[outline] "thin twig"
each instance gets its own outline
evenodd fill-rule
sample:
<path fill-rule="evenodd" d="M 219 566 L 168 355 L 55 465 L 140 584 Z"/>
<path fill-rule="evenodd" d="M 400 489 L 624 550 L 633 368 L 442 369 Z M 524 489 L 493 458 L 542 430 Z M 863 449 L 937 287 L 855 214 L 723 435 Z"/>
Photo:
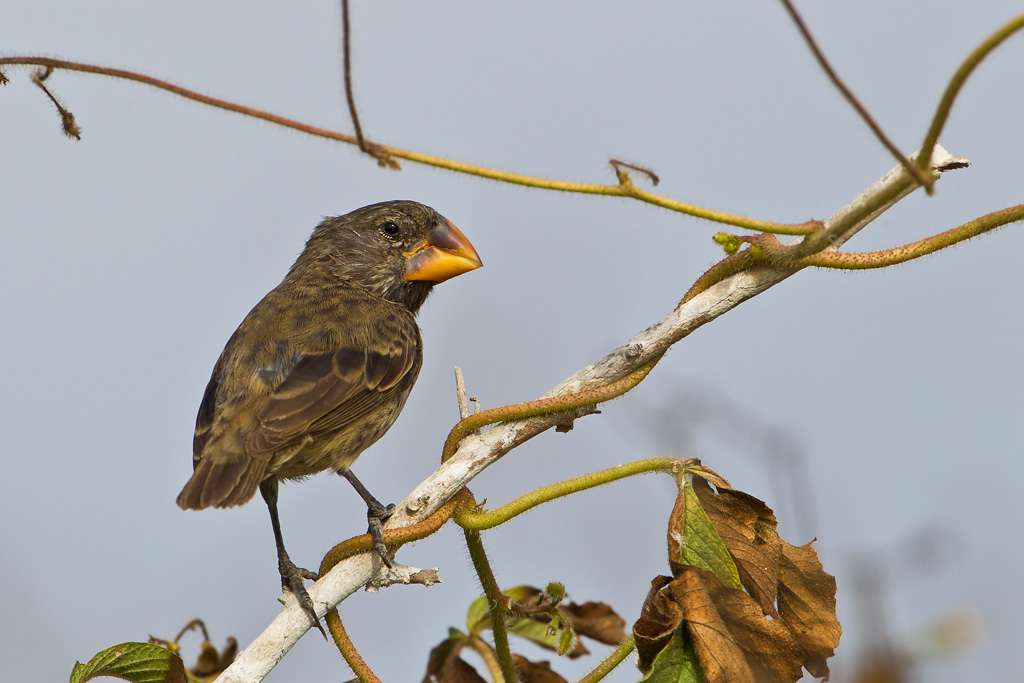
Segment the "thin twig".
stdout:
<path fill-rule="evenodd" d="M 342 0 L 343 73 L 346 98 L 356 137 L 357 144 L 362 151 L 375 158 L 380 166 L 399 171 L 399 165 L 392 157 L 380 151 L 379 147 L 366 140 L 363 133 L 358 114 L 352 85 L 351 66 L 351 52 L 349 6 L 348 0 Z"/>
<path fill-rule="evenodd" d="M 47 66 L 32 74 L 31 79 L 34 84 L 42 90 L 57 110 L 61 118 L 62 126 L 62 130 L 66 136 L 79 140 L 81 139 L 81 130 L 77 123 L 73 114 L 65 108 L 45 84 L 45 81 L 49 78 L 53 71 L 52 67 Z"/>
<path fill-rule="evenodd" d="M 619 183 L 611 185 L 581 183 L 527 176 L 451 160 L 393 147 L 372 143 L 372 149 L 387 156 L 501 182 L 553 191 L 628 198 L 700 218 L 753 231 L 792 235 L 807 234 L 814 226 L 807 224 L 789 224 L 764 221 L 708 209 L 636 188 L 632 183 Z M 38 65 L 106 76 L 146 84 L 203 104 L 258 119 L 315 136 L 355 145 L 359 142 L 354 136 L 314 126 L 268 112 L 199 93 L 164 80 L 131 71 L 39 56 L 0 56 L 0 65 Z"/>
<path fill-rule="evenodd" d="M 642 166 L 617 159 L 611 158 L 609 162 L 615 170 L 621 182 L 625 173 L 623 169 L 632 170 L 640 173 L 647 177 L 653 185 L 657 186 L 660 182 L 659 176 L 652 170 Z"/>
<path fill-rule="evenodd" d="M 929 158 L 932 150 L 938 143 L 938 139 L 944 126 L 948 119 L 954 100 L 969 77 L 982 60 L 1003 42 L 1015 33 L 1024 28 L 1024 14 L 1016 17 L 1000 28 L 990 36 L 967 57 L 955 73 L 943 94 L 930 127 L 922 144 L 919 164 L 926 163 L 922 160 Z"/>
<path fill-rule="evenodd" d="M 909 160 L 884 133 L 881 128 L 865 108 L 832 68 L 796 9 L 791 0 L 781 0 L 804 39 L 822 68 L 833 84 L 872 130 L 877 138 L 903 166 L 920 185 L 925 187 L 928 193 L 932 195 L 935 178 L 926 178 L 919 167 L 913 164 Z"/>
<path fill-rule="evenodd" d="M 351 75 L 351 57 L 349 11 L 348 0 L 342 0 L 342 27 L 343 49 L 343 68 L 345 92 L 358 146 L 365 152 L 369 152 L 361 127 L 353 93 Z"/>
<path fill-rule="evenodd" d="M 457 366 L 454 368 L 460 419 L 466 419 L 470 414 L 464 379 L 463 372 L 461 368 Z"/>

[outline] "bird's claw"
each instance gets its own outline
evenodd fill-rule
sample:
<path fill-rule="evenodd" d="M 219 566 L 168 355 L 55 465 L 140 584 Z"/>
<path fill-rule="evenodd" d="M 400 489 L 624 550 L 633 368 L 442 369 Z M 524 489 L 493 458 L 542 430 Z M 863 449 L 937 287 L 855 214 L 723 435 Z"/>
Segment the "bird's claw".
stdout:
<path fill-rule="evenodd" d="M 287 556 L 279 559 L 279 568 L 281 576 L 283 589 L 292 593 L 305 613 L 309 616 L 312 622 L 327 641 L 327 635 L 317 615 L 312 601 L 304 585 L 304 579 L 317 580 L 318 575 L 314 572 L 295 566 Z"/>
<path fill-rule="evenodd" d="M 392 515 L 396 509 L 396 504 L 390 504 L 385 507 L 379 504 L 376 506 L 368 506 L 367 514 L 368 524 L 368 531 L 373 541 L 373 547 L 385 565 L 390 569 L 394 567 L 394 563 L 383 541 L 383 525 Z"/>

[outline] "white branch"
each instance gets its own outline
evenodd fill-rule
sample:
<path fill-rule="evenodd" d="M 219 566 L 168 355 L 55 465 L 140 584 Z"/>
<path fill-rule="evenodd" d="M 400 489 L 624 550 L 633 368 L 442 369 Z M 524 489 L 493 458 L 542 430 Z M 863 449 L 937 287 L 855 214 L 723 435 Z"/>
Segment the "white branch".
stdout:
<path fill-rule="evenodd" d="M 736 274 L 700 293 L 659 322 L 640 333 L 596 363 L 575 373 L 545 395 L 550 396 L 577 392 L 606 384 L 646 363 L 698 328 L 790 276 L 793 270 L 760 269 Z M 490 464 L 518 445 L 565 420 L 565 414 L 529 418 L 500 424 L 480 435 L 471 435 L 463 440 L 456 454 L 423 482 L 410 494 L 388 522 L 387 528 L 399 528 L 422 521 Z M 221 683 L 254 683 L 262 680 L 311 627 L 309 619 L 288 592 L 283 597 L 286 606 L 264 631 L 242 652 L 217 680 Z M 824 226 L 834 248 L 844 243 L 879 215 L 916 189 L 917 185 L 901 166 L 897 166 L 827 221 Z M 322 616 L 375 577 L 381 562 L 373 552 L 343 560 L 308 590 L 318 615 Z M 938 172 L 963 167 L 968 163 L 936 146 L 932 159 L 932 169 Z"/>

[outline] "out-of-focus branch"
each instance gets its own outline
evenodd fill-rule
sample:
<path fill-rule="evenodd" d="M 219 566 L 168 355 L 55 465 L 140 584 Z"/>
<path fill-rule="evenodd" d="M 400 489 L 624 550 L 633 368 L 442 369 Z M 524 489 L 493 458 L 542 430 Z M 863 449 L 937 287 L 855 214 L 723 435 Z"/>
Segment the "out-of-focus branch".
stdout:
<path fill-rule="evenodd" d="M 767 267 L 737 272 L 693 294 L 664 319 L 642 331 L 597 362 L 577 372 L 549 392 L 544 398 L 584 391 L 606 385 L 632 373 L 664 354 L 671 346 L 700 327 L 794 274 L 792 268 Z M 389 530 L 419 523 L 431 515 L 486 467 L 523 442 L 565 421 L 565 413 L 541 415 L 500 424 L 480 435 L 471 434 L 462 439 L 452 457 L 410 493 L 386 525 Z M 286 607 L 217 680 L 223 683 L 255 683 L 262 680 L 310 627 L 310 621 L 289 593 L 285 594 Z M 902 167 L 897 167 L 825 222 L 824 229 L 840 245 L 918 186 Z M 373 578 L 380 566 L 380 558 L 370 552 L 344 558 L 308 590 L 319 615 L 334 607 Z M 937 171 L 956 159 L 940 148 L 934 152 L 929 169 Z"/>

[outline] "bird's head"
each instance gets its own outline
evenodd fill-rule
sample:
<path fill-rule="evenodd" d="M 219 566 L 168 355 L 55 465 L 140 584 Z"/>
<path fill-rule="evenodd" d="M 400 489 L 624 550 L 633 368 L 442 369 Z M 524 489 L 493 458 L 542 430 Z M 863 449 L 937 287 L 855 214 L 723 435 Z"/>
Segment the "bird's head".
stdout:
<path fill-rule="evenodd" d="M 314 230 L 296 264 L 316 265 L 318 270 L 328 269 L 331 275 L 365 287 L 379 297 L 407 306 L 415 314 L 435 284 L 480 267 L 482 263 L 471 243 L 453 224 L 430 207 L 411 201 L 390 201 L 363 207 L 343 216 L 326 219 Z"/>

